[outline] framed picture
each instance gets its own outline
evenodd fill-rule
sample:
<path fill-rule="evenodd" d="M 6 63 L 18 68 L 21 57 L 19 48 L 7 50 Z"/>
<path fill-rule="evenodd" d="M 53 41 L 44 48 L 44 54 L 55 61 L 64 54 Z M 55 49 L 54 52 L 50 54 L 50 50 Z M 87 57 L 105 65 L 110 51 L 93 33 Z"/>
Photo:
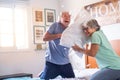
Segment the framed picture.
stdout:
<path fill-rule="evenodd" d="M 33 33 L 34 31 L 34 43 L 37 44 L 45 43 L 45 41 L 43 41 L 43 37 L 45 32 L 45 30 L 44 26 L 34 26 L 33 29 L 34 27 L 33 31 L 34 29 Z"/>
<path fill-rule="evenodd" d="M 45 9 L 45 23 L 46 25 L 50 25 L 56 21 L 56 14 L 54 9 Z"/>
<path fill-rule="evenodd" d="M 45 25 L 44 14 L 44 10 L 40 9 L 33 9 L 33 25 L 37 25 L 44 26 Z"/>
<path fill-rule="evenodd" d="M 113 24 L 120 23 L 120 14 L 119 7 L 117 7 L 119 3 L 119 0 L 103 0 L 99 2 L 98 2 L 88 5 L 84 6 L 87 11 L 91 14 L 91 16 L 97 20 L 101 26 L 104 26 Z M 111 9 L 112 6 L 112 11 Z"/>

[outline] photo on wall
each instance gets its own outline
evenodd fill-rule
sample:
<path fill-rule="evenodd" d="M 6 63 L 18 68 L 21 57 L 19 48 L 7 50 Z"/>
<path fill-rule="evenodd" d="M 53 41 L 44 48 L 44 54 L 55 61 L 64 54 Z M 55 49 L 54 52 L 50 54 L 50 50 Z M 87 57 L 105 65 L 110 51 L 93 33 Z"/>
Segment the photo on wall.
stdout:
<path fill-rule="evenodd" d="M 54 9 L 45 9 L 45 23 L 46 25 L 50 25 L 56 21 L 56 14 Z"/>
<path fill-rule="evenodd" d="M 44 14 L 44 10 L 43 9 L 39 9 L 33 8 L 33 25 L 37 25 L 44 26 L 45 25 Z"/>
<path fill-rule="evenodd" d="M 43 42 L 43 38 L 45 31 L 45 27 L 43 26 L 33 26 L 33 28 L 34 32 L 33 30 L 34 36 L 34 44 L 41 44 L 46 42 L 44 40 Z"/>

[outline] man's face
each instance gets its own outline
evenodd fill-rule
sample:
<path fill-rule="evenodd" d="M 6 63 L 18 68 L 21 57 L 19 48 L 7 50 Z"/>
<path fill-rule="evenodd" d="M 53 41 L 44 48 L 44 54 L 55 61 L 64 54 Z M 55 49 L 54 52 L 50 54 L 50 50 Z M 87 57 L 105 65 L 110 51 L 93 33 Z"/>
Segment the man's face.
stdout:
<path fill-rule="evenodd" d="M 66 27 L 69 25 L 70 21 L 70 14 L 67 12 L 66 12 L 62 14 L 61 19 L 61 23 Z"/>

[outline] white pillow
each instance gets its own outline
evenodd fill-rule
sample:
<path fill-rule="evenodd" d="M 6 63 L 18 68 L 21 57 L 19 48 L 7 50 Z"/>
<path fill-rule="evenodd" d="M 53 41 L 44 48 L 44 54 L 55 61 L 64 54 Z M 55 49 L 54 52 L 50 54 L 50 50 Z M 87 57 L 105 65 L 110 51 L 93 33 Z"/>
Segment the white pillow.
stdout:
<path fill-rule="evenodd" d="M 83 46 L 88 40 L 88 39 L 85 35 L 85 34 L 82 29 L 82 25 L 89 20 L 92 19 L 92 18 L 88 12 L 84 9 L 81 9 L 75 16 L 72 20 L 72 21 L 69 26 L 70 27 L 68 27 L 63 31 L 60 42 L 60 46 L 61 45 L 71 48 L 69 47 L 72 47 L 75 43 L 81 47 L 83 47 Z"/>
<path fill-rule="evenodd" d="M 75 51 L 73 49 L 72 51 L 72 47 L 69 51 L 69 59 L 73 68 L 73 70 L 80 70 L 85 69 L 85 65 L 84 61 L 83 54 Z"/>

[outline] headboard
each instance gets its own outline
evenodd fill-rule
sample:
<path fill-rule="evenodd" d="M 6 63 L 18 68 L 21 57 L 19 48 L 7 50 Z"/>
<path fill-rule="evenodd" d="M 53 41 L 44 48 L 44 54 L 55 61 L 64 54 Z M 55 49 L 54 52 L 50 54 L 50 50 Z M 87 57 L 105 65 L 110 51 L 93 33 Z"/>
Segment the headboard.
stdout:
<path fill-rule="evenodd" d="M 113 48 L 120 57 L 120 40 L 111 40 L 110 42 Z"/>

